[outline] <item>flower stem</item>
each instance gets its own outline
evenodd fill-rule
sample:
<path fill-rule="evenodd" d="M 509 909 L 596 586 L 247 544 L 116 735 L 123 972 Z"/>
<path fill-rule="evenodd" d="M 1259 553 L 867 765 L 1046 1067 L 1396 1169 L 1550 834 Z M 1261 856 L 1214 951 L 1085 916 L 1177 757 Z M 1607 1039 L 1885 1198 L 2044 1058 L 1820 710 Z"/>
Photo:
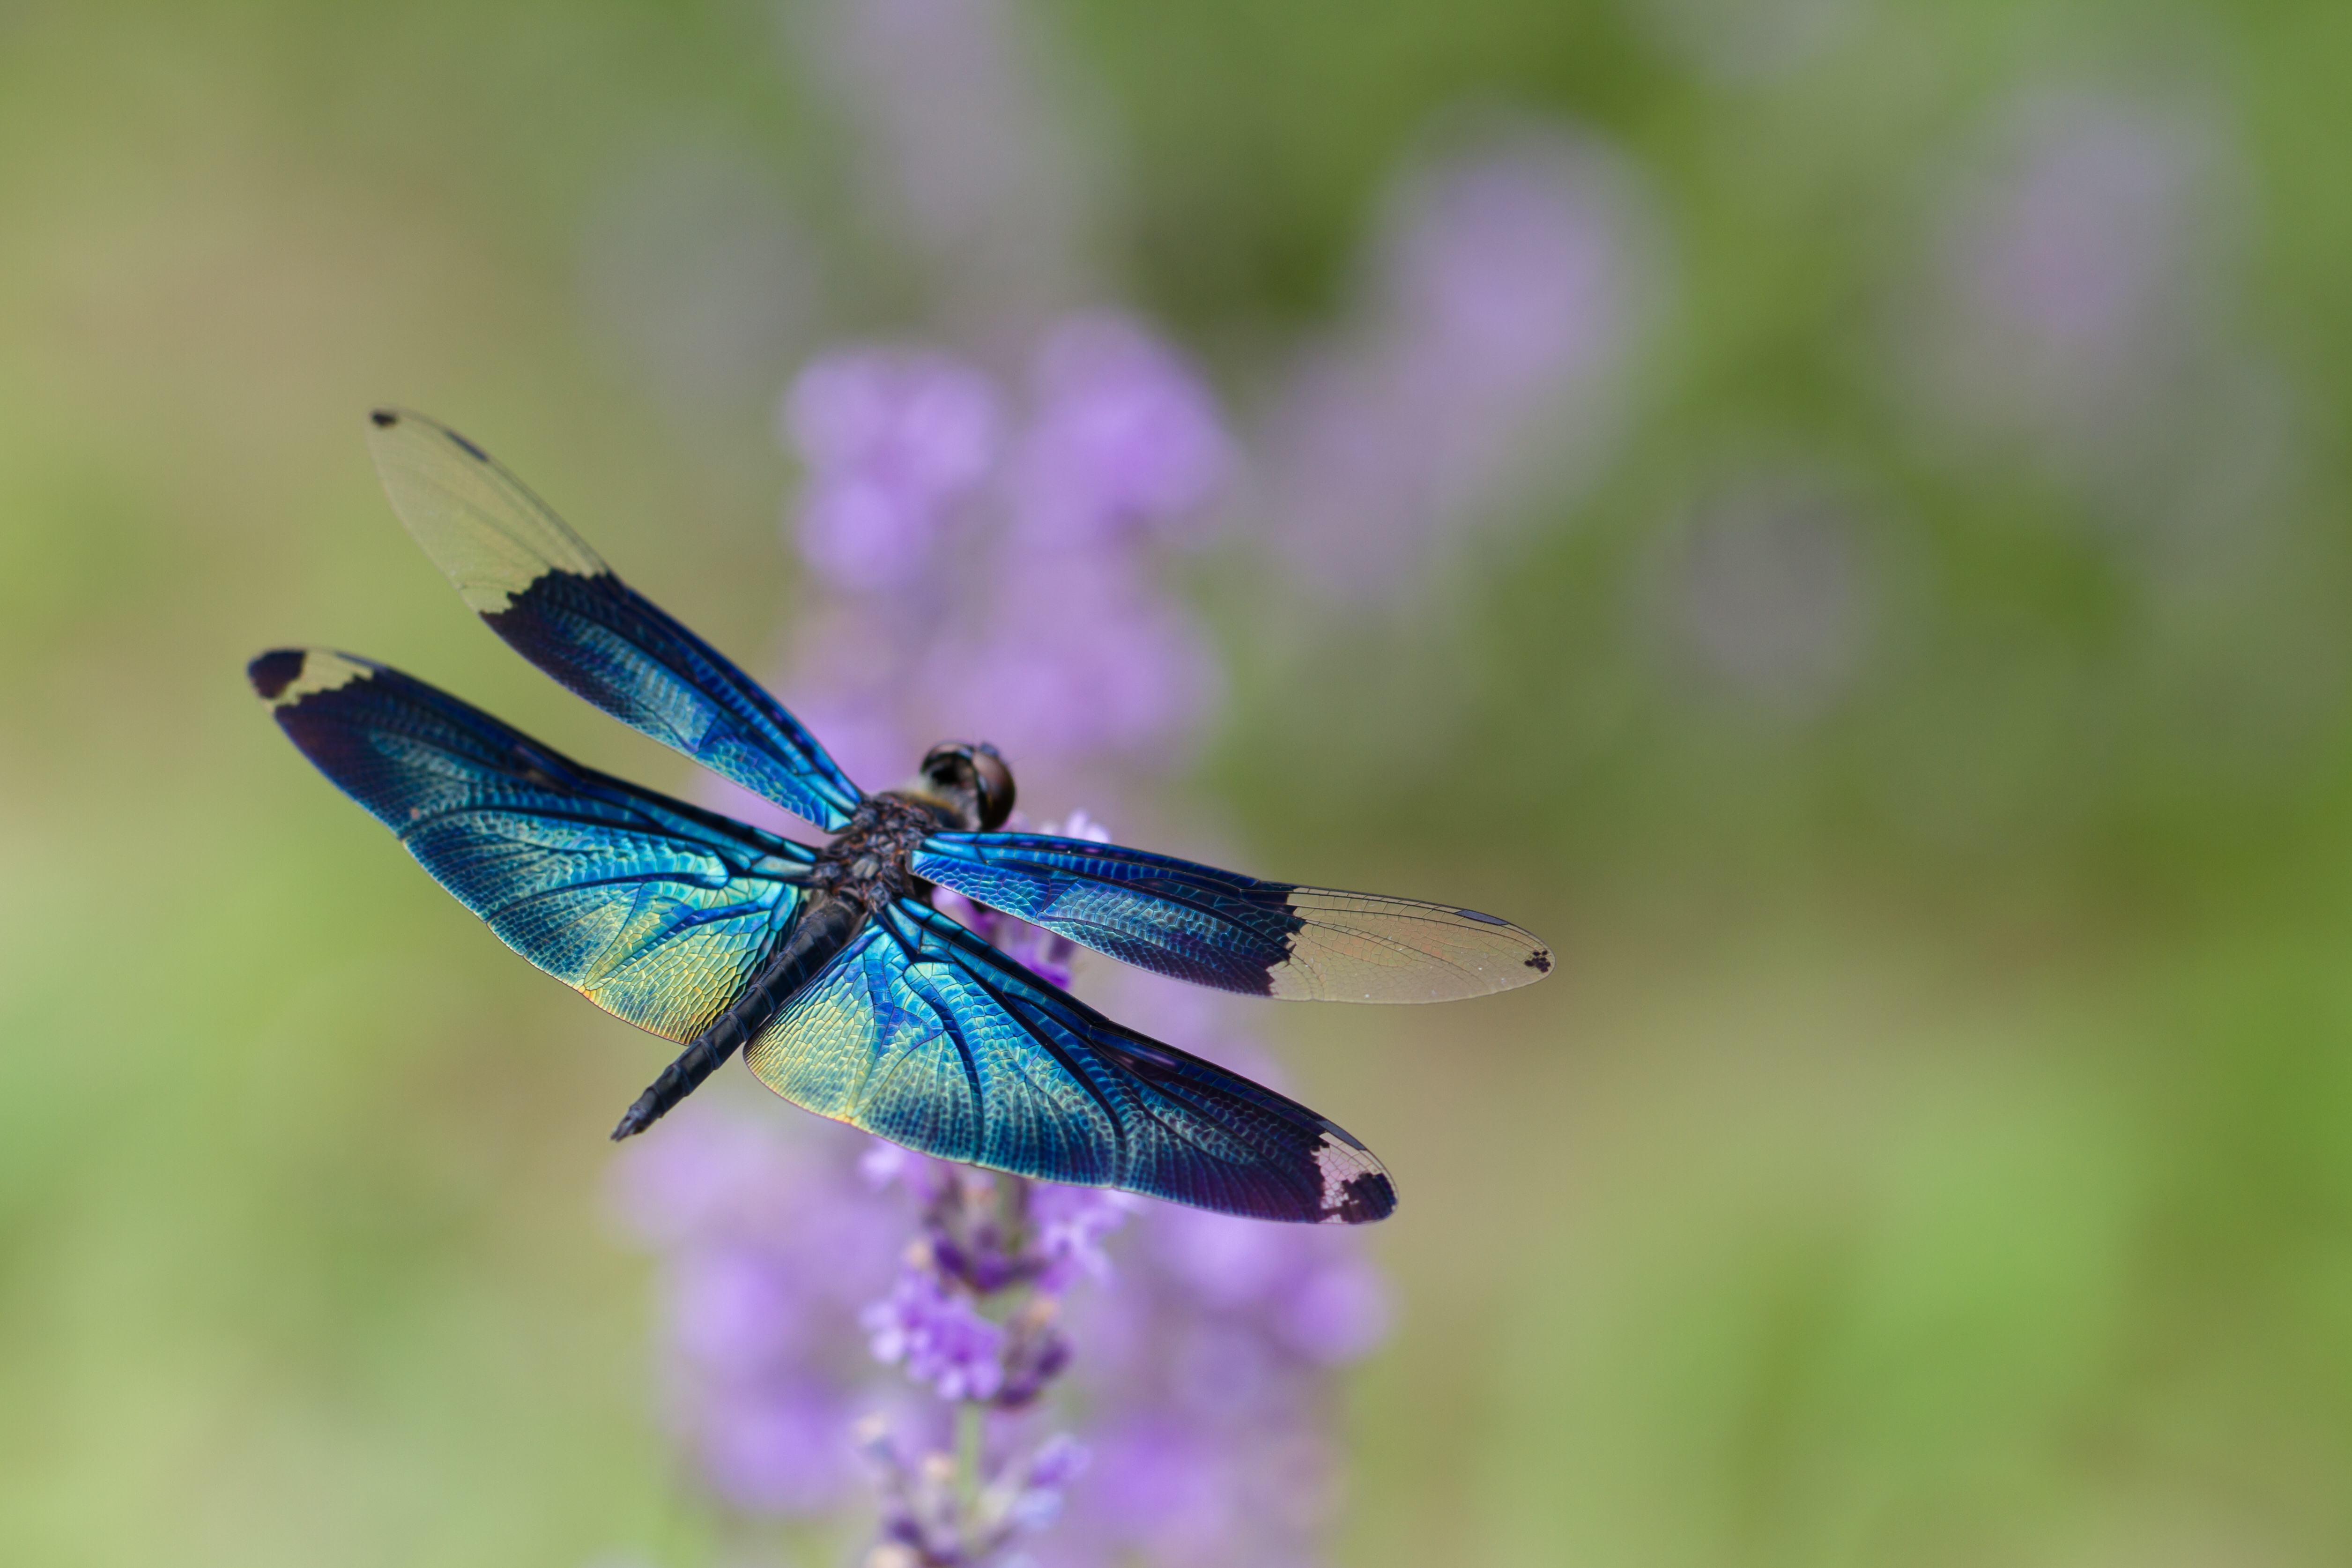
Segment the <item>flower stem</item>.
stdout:
<path fill-rule="evenodd" d="M 967 1533 L 976 1525 L 981 1489 L 984 1407 L 981 1402 L 967 1399 L 958 1404 L 956 1414 L 956 1463 L 955 1482 L 959 1513 Z"/>

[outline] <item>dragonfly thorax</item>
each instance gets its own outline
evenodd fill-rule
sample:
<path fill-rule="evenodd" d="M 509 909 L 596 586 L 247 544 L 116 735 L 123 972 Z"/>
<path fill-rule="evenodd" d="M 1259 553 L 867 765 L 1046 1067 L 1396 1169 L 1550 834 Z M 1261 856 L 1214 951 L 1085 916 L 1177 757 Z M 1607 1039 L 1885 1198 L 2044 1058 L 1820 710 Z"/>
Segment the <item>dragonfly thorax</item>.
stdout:
<path fill-rule="evenodd" d="M 845 829 L 820 851 L 807 879 L 811 885 L 874 910 L 909 890 L 914 884 L 908 860 L 928 834 L 959 825 L 936 804 L 906 792 L 887 792 L 864 798 Z"/>
<path fill-rule="evenodd" d="M 1010 771 L 992 746 L 952 742 L 935 747 L 926 757 L 918 776 L 902 788 L 864 797 L 845 828 L 820 852 L 809 878 L 811 884 L 874 911 L 921 885 L 909 869 L 909 859 L 926 837 L 940 830 L 992 831 L 1002 826 L 1011 811 L 1014 790 Z"/>

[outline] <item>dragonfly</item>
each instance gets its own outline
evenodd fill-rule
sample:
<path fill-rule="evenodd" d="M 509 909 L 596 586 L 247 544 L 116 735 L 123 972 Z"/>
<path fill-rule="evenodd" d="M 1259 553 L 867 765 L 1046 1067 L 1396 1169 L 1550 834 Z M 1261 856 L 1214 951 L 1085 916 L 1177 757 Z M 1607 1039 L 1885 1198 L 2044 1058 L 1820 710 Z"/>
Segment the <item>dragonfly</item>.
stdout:
<path fill-rule="evenodd" d="M 1284 1094 L 1115 1022 L 1015 961 L 931 902 L 940 888 L 1148 972 L 1244 995 L 1363 1002 L 1434 1002 L 1499 992 L 1549 973 L 1550 949 L 1514 923 L 1458 906 L 1268 881 L 1118 845 L 1009 829 L 1016 792 L 1008 761 L 990 743 L 936 745 L 901 788 L 865 793 L 764 687 L 619 578 L 549 506 L 470 439 L 421 415 L 387 407 L 369 415 L 370 447 L 394 511 L 483 622 L 537 668 L 607 714 L 832 836 L 812 847 L 592 769 L 419 679 L 372 660 L 321 648 L 276 648 L 251 660 L 247 679 L 292 743 L 514 951 L 614 1015 L 682 1047 L 613 1130 L 616 1142 L 644 1131 L 737 1053 L 767 1088 L 807 1110 L 935 1157 L 1044 1181 L 1119 1189 L 1232 1215 L 1277 1221 L 1358 1224 L 1386 1218 L 1397 1203 L 1390 1173 L 1357 1137 Z"/>

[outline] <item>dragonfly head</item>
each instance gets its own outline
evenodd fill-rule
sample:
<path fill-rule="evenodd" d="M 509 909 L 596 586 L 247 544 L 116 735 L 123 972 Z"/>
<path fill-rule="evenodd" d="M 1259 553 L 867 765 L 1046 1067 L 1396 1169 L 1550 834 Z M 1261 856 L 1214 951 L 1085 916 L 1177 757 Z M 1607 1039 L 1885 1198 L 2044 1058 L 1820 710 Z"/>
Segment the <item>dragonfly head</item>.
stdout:
<path fill-rule="evenodd" d="M 933 748 L 921 763 L 921 779 L 925 789 L 951 806 L 978 831 L 994 831 L 1009 818 L 1015 800 L 1015 787 L 1010 769 L 993 745 L 949 742 Z"/>

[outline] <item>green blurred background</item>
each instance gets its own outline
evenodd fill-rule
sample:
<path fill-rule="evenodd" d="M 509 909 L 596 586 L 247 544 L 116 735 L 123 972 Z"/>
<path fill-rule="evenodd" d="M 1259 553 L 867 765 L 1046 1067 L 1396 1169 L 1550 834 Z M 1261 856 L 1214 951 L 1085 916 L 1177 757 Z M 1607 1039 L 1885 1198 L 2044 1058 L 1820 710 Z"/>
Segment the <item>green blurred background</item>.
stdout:
<path fill-rule="evenodd" d="M 2332 4 L 1646 0 L 1038 0 L 1026 16 L 1088 128 L 1092 262 L 1249 411 L 1284 352 L 1338 316 L 1392 173 L 1460 106 L 1501 103 L 1580 127 L 1637 177 L 1660 237 L 1657 321 L 1616 394 L 1622 432 L 1572 494 L 1470 547 L 1412 607 L 1280 637 L 1244 540 L 1190 569 L 1232 673 L 1232 701 L 1199 769 L 1165 782 L 1168 809 L 1214 818 L 1270 874 L 1420 890 L 1508 910 L 1563 953 L 1550 984 L 1466 1009 L 1274 1017 L 1299 1082 L 1390 1158 L 1408 1203 L 1376 1241 L 1402 1297 L 1400 1332 L 1347 1388 L 1351 1500 L 1335 1552 L 1349 1564 L 2290 1564 L 2352 1556 L 2352 569 L 2342 437 L 2352 401 L 2352 12 Z M 776 653 L 799 586 L 775 522 L 793 474 L 771 431 L 776 395 L 803 353 L 845 334 L 931 331 L 924 289 L 863 220 L 845 113 L 768 4 L 101 5 L 0 5 L 0 1560 L 30 1564 L 573 1564 L 665 1540 L 677 1477 L 652 1415 L 646 1267 L 605 1217 L 606 1126 L 660 1053 L 510 957 L 285 747 L 238 678 L 261 647 L 321 641 L 392 659 L 606 767 L 682 789 L 686 767 L 566 699 L 472 625 L 390 517 L 360 441 L 360 413 L 392 399 L 456 420 L 534 479 L 654 597 L 746 659 Z M 1969 423 L 1916 385 L 1935 353 L 1936 248 L 2017 116 L 2047 97 L 2125 104 L 2191 145 L 2185 285 L 2158 297 L 2185 350 L 2083 396 L 2165 394 L 2077 464 L 2029 390 Z M 1832 475 L 1868 589 L 1834 679 L 1790 698 L 1677 650 L 1656 609 L 1717 477 L 1757 462 Z M 716 205 L 814 258 L 786 310 L 683 385 L 626 311 L 646 174 L 686 159 L 751 193 Z"/>

